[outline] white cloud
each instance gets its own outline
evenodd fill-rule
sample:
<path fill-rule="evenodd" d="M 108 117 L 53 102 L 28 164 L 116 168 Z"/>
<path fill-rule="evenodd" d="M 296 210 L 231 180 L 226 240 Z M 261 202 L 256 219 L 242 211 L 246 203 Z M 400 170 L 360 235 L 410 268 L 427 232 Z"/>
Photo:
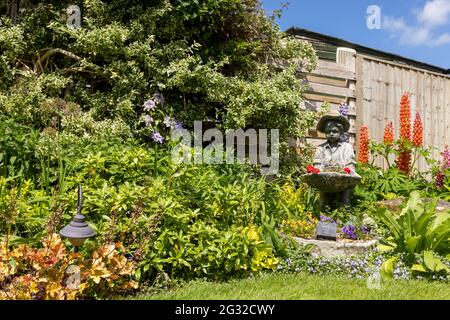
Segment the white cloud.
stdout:
<path fill-rule="evenodd" d="M 450 0 L 430 0 L 425 3 L 424 7 L 417 12 L 417 20 L 415 25 L 408 25 L 405 21 L 403 17 L 397 18 L 387 16 L 383 17 L 383 28 L 389 32 L 390 32 L 391 36 L 399 39 L 400 44 L 417 46 L 419 45 L 438 46 L 450 43 L 450 33 L 437 34 L 432 30 L 437 27 L 448 24 L 450 17 Z"/>
<path fill-rule="evenodd" d="M 448 43 L 450 43 L 450 35 L 449 33 L 445 33 L 439 36 L 439 37 L 435 39 L 435 45 L 440 45 Z"/>
<path fill-rule="evenodd" d="M 418 14 L 418 21 L 424 25 L 430 27 L 441 25 L 445 25 L 449 22 L 450 10 L 450 0 L 433 0 L 427 2 L 422 10 Z"/>

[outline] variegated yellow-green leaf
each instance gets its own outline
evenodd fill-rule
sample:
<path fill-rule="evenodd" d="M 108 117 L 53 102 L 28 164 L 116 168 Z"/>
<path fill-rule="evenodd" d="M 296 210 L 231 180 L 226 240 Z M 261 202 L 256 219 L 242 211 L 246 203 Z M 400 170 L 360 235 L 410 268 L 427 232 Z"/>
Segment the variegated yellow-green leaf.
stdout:
<path fill-rule="evenodd" d="M 411 269 L 411 271 L 427 272 L 426 271 L 426 270 L 422 265 L 418 264 L 414 264 Z"/>
<path fill-rule="evenodd" d="M 393 274 L 394 267 L 394 263 L 396 260 L 395 256 L 394 258 L 391 258 L 384 262 L 381 266 L 381 272 L 382 276 L 391 278 Z"/>
<path fill-rule="evenodd" d="M 377 246 L 379 247 L 377 248 L 381 251 L 379 252 L 385 252 L 395 249 L 395 246 L 385 245 L 381 244 Z"/>
<path fill-rule="evenodd" d="M 448 273 L 450 273 L 450 268 L 449 268 L 440 261 L 439 259 L 435 258 L 436 264 L 435 272 L 436 271 L 438 272 L 444 270 Z"/>
<path fill-rule="evenodd" d="M 424 261 L 425 265 L 429 270 L 434 271 L 435 271 L 436 266 L 436 262 L 434 258 L 433 253 L 432 251 L 424 251 Z"/>

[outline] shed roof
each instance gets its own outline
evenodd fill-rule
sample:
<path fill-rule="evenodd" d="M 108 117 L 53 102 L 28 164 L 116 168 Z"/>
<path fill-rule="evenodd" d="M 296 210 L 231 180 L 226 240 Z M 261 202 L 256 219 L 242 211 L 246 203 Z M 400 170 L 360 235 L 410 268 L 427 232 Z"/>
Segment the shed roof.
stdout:
<path fill-rule="evenodd" d="M 450 74 L 450 70 L 408 58 L 395 54 L 382 51 L 357 44 L 338 38 L 331 36 L 326 35 L 305 29 L 294 27 L 292 27 L 288 29 L 287 28 L 286 33 L 295 36 L 299 36 L 306 39 L 311 39 L 328 44 L 342 47 L 346 47 L 354 49 L 358 52 L 364 54 L 381 58 L 393 62 L 415 66 L 415 67 L 428 70 L 439 73 L 446 74 Z"/>

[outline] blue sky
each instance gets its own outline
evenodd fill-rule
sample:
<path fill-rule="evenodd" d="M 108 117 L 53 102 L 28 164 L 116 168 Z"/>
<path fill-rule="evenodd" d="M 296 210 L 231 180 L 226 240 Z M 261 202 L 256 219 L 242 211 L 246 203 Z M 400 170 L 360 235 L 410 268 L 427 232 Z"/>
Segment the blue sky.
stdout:
<path fill-rule="evenodd" d="M 355 43 L 427 63 L 444 68 L 450 68 L 450 0 L 296 0 L 289 0 L 288 6 L 283 9 L 281 18 L 276 20 L 282 31 L 294 26 L 336 37 Z M 274 9 L 279 9 L 286 0 L 262 0 L 264 8 L 269 15 Z M 380 10 L 380 22 L 377 27 L 376 15 L 371 15 L 374 11 L 367 12 L 369 6 L 376 5 Z M 367 22 L 369 15 L 373 18 L 368 20 L 373 29 L 368 28 Z"/>

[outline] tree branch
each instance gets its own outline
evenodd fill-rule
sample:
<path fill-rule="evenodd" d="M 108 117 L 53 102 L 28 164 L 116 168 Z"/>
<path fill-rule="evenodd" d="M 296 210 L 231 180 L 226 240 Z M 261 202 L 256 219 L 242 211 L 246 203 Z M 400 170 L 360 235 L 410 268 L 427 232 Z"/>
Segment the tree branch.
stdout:
<path fill-rule="evenodd" d="M 59 53 L 64 55 L 75 60 L 80 61 L 82 58 L 78 56 L 73 53 L 63 49 L 57 48 L 52 48 L 48 49 L 43 49 L 38 51 L 40 51 L 47 50 L 45 54 L 40 57 L 40 59 L 41 63 L 42 63 L 52 55 Z"/>

